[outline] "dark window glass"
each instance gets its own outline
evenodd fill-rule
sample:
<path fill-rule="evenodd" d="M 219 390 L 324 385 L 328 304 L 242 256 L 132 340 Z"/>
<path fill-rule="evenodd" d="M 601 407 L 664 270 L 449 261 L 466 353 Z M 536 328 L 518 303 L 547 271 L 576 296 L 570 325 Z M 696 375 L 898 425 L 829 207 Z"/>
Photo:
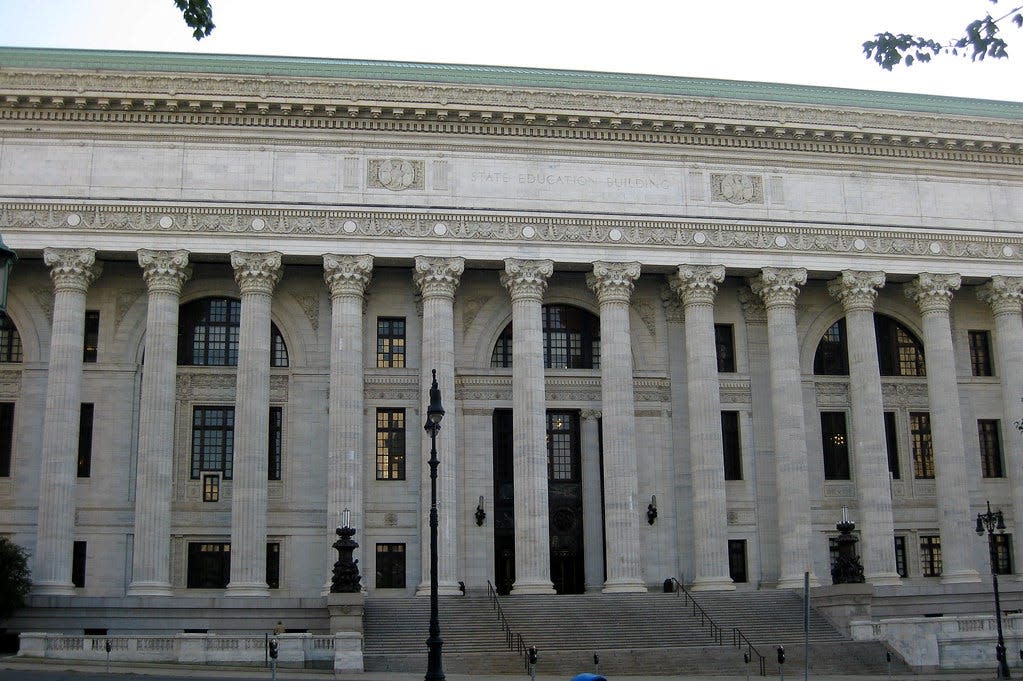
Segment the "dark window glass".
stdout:
<path fill-rule="evenodd" d="M 717 366 L 718 372 L 725 373 L 736 372 L 734 341 L 734 329 L 732 325 L 728 324 L 714 324 Z"/>
<path fill-rule="evenodd" d="M 98 351 L 99 328 L 100 314 L 98 310 L 85 310 L 84 331 L 83 361 L 87 363 L 93 363 L 97 361 Z"/>
<path fill-rule="evenodd" d="M 923 346 L 911 332 L 893 318 L 875 313 L 874 317 L 880 373 L 885 376 L 923 377 L 926 373 Z"/>
<path fill-rule="evenodd" d="M 14 363 L 15 362 L 21 362 L 23 358 L 22 351 L 22 345 L 19 333 L 13 322 L 5 312 L 0 312 L 0 362 Z"/>
<path fill-rule="evenodd" d="M 266 576 L 267 584 L 270 589 L 280 589 L 280 544 L 276 542 L 269 542 L 266 546 Z"/>
<path fill-rule="evenodd" d="M 271 322 L 271 367 L 278 368 L 289 367 L 289 362 L 288 351 L 282 335 L 276 325 Z"/>
<path fill-rule="evenodd" d="M 496 368 L 512 368 L 512 326 L 510 323 L 502 333 L 495 344 L 492 354 L 491 363 L 491 367 Z"/>
<path fill-rule="evenodd" d="M 73 541 L 72 572 L 71 578 L 73 586 L 77 588 L 84 588 L 86 575 L 86 564 L 87 542 L 83 541 Z"/>
<path fill-rule="evenodd" d="M 406 321 L 404 317 L 378 317 L 377 322 L 377 355 L 376 366 L 383 368 L 401 368 L 405 366 Z"/>
<path fill-rule="evenodd" d="M 825 333 L 818 345 L 814 361 L 814 373 L 818 375 L 849 375 L 847 351 L 846 328 L 846 320 L 842 318 L 835 322 Z"/>
<path fill-rule="evenodd" d="M 271 406 L 269 416 L 268 468 L 268 480 L 281 480 L 282 476 L 282 451 L 283 447 L 282 438 L 283 408 L 279 406 Z"/>
<path fill-rule="evenodd" d="M 898 453 L 898 443 L 896 423 L 896 416 L 894 412 L 884 412 L 884 418 L 885 432 L 889 471 L 893 479 L 900 479 L 900 471 Z"/>
<path fill-rule="evenodd" d="M 821 422 L 825 480 L 850 480 L 848 442 L 845 412 L 821 412 Z"/>
<path fill-rule="evenodd" d="M 574 411 L 547 411 L 547 422 L 548 474 L 551 481 L 580 481 L 580 460 L 579 413 Z"/>
<path fill-rule="evenodd" d="M 941 544 L 939 536 L 920 536 L 921 572 L 924 577 L 936 577 L 941 575 L 942 569 L 942 565 Z"/>
<path fill-rule="evenodd" d="M 897 573 L 901 578 L 908 578 L 908 569 L 906 543 L 906 538 L 903 536 L 896 536 L 894 539 L 896 565 Z"/>
<path fill-rule="evenodd" d="M 737 583 L 744 583 L 748 581 L 748 576 L 746 558 L 746 540 L 728 540 L 728 547 L 729 569 L 731 579 Z"/>
<path fill-rule="evenodd" d="M 923 412 L 911 412 L 910 417 L 910 429 L 914 476 L 918 479 L 933 479 L 935 474 L 932 439 L 930 426 L 929 413 Z"/>
<path fill-rule="evenodd" d="M 742 452 L 739 425 L 739 411 L 722 411 L 721 416 L 722 438 L 724 462 L 724 472 L 725 480 L 742 480 Z"/>
<path fill-rule="evenodd" d="M 225 479 L 231 479 L 233 471 L 233 448 L 234 406 L 195 406 L 193 411 L 191 462 L 191 479 L 199 479 L 201 471 L 219 471 Z"/>
<path fill-rule="evenodd" d="M 9 477 L 11 473 L 12 452 L 13 448 L 14 403 L 0 403 L 0 477 Z"/>
<path fill-rule="evenodd" d="M 230 543 L 188 543 L 187 588 L 226 588 L 230 579 Z"/>
<path fill-rule="evenodd" d="M 971 364 L 972 376 L 992 376 L 993 374 L 990 347 L 990 332 L 983 330 L 972 330 L 968 332 Z"/>
<path fill-rule="evenodd" d="M 1012 562 L 1012 556 L 1011 535 L 1007 534 L 994 534 L 989 537 L 990 540 L 989 545 L 991 564 L 995 573 L 1001 575 L 1009 575 L 1013 573 Z"/>
<path fill-rule="evenodd" d="M 542 326 L 545 368 L 564 369 L 595 369 L 600 367 L 600 337 L 599 318 L 585 310 L 571 306 L 559 305 L 543 305 L 542 310 Z M 506 368 L 512 367 L 512 324 L 508 324 L 495 345 L 491 361 L 491 367 Z"/>
<path fill-rule="evenodd" d="M 979 440 L 983 478 L 1000 478 L 1004 476 L 999 429 L 1000 422 L 996 420 L 978 420 Z"/>
<path fill-rule="evenodd" d="M 77 478 L 88 478 L 91 474 L 91 461 L 93 442 L 94 405 L 90 403 L 83 403 L 80 407 L 80 418 L 77 467 Z"/>
<path fill-rule="evenodd" d="M 385 543 L 376 545 L 376 588 L 406 588 L 406 556 L 404 543 Z"/>
<path fill-rule="evenodd" d="M 377 408 L 376 413 L 376 480 L 404 480 L 406 475 L 405 464 L 406 459 L 405 424 L 405 410 L 401 408 Z"/>
<path fill-rule="evenodd" d="M 183 365 L 214 366 L 236 366 L 238 361 L 238 348 L 241 305 L 239 300 L 230 298 L 204 298 L 187 303 L 180 308 L 178 335 L 178 364 Z M 271 322 L 271 367 L 287 367 L 289 363 L 287 349 L 282 336 L 276 325 Z"/>

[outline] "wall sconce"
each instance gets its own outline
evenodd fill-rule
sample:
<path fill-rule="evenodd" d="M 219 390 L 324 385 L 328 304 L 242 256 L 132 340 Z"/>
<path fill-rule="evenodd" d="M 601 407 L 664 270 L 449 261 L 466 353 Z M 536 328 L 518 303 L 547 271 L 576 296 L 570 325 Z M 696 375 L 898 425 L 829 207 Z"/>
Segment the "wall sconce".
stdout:
<path fill-rule="evenodd" d="M 484 497 L 481 495 L 478 502 L 475 513 L 475 521 L 478 526 L 482 526 L 486 518 L 486 513 L 484 507 Z"/>
<path fill-rule="evenodd" d="M 656 503 L 656 496 L 652 494 L 651 499 L 646 512 L 648 524 L 653 525 L 658 515 Z"/>

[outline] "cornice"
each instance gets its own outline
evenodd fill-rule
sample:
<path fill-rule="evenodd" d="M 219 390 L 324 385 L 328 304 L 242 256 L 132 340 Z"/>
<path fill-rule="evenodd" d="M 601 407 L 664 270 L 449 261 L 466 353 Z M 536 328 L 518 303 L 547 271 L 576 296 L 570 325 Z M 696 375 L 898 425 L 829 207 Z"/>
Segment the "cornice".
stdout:
<path fill-rule="evenodd" d="M 832 106 L 714 99 L 689 96 L 559 90 L 505 86 L 476 86 L 345 79 L 304 79 L 222 75 L 92 72 L 4 69 L 0 71 L 0 120 L 39 124 L 88 123 L 145 125 L 162 127 L 201 126 L 206 129 L 304 129 L 450 135 L 477 137 L 644 143 L 692 147 L 714 147 L 961 161 L 1023 166 L 1023 139 L 1018 121 L 896 111 L 857 110 Z"/>

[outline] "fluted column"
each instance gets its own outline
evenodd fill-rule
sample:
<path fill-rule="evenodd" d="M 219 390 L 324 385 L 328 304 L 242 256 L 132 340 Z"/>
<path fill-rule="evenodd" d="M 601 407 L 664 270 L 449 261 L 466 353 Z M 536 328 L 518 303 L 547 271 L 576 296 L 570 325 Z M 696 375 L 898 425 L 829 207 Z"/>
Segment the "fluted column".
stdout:
<path fill-rule="evenodd" d="M 1023 390 L 1023 317 L 1020 312 L 1023 299 L 1023 277 L 994 276 L 991 281 L 977 289 L 978 298 L 991 306 L 995 321 L 994 340 L 994 356 L 996 372 L 1000 379 L 1003 409 L 1002 426 L 1002 442 L 1005 465 L 1012 491 L 1013 515 L 1018 531 L 1023 521 L 1023 440 L 1011 425 L 1020 419 L 1019 412 Z M 1023 580 L 1023 541 L 1014 541 L 1013 547 L 1017 578 Z"/>
<path fill-rule="evenodd" d="M 583 533 L 586 538 L 584 560 L 585 585 L 586 591 L 595 591 L 602 588 L 605 576 L 604 563 L 604 544 L 603 511 L 600 503 L 602 478 L 600 460 L 601 453 L 600 430 L 601 412 L 588 409 L 581 412 L 580 442 L 581 446 L 581 467 L 583 494 Z"/>
<path fill-rule="evenodd" d="M 542 299 L 553 270 L 553 261 L 506 259 L 500 282 L 508 289 L 512 303 L 513 325 L 513 472 L 514 482 L 516 579 L 512 589 L 512 594 L 542 594 L 555 593 L 550 576 L 550 553 L 545 394 L 542 325 Z"/>
<path fill-rule="evenodd" d="M 42 595 L 68 595 L 74 593 L 71 574 L 76 505 L 77 449 L 80 414 L 80 396 L 83 355 L 83 332 L 87 288 L 100 274 L 102 267 L 95 259 L 96 252 L 91 249 L 68 249 L 46 248 L 43 261 L 49 268 L 54 287 L 53 323 L 51 334 L 42 442 L 37 544 L 32 576 L 34 593 Z"/>
<path fill-rule="evenodd" d="M 950 309 L 953 292 L 959 289 L 961 282 L 960 275 L 922 273 L 904 288 L 905 295 L 919 305 L 922 314 L 927 367 L 927 381 L 936 476 L 936 488 L 943 564 L 941 582 L 948 583 L 980 581 L 971 554 L 976 541 L 972 535 L 973 517 L 970 511 L 963 428 L 950 322 Z"/>
<path fill-rule="evenodd" d="M 326 576 L 325 589 L 329 591 L 332 567 L 337 557 L 332 545 L 335 540 L 335 528 L 341 525 L 343 508 L 351 511 L 350 525 L 365 535 L 364 480 L 364 406 L 363 307 L 366 287 L 372 276 L 373 258 L 369 255 L 341 255 L 327 254 L 323 256 L 324 279 L 331 295 L 331 327 L 328 430 L 327 524 L 325 535 Z"/>
<path fill-rule="evenodd" d="M 453 309 L 454 295 L 464 269 L 464 259 L 460 257 L 446 258 L 420 256 L 416 258 L 413 279 L 422 296 L 423 316 L 421 372 L 421 414 L 425 416 L 429 402 L 429 392 L 432 381 L 432 370 L 436 370 L 438 384 L 447 412 L 438 447 L 437 499 L 438 511 L 438 595 L 456 595 L 461 593 L 458 582 L 457 489 L 456 481 L 461 468 L 458 435 L 460 431 L 456 411 L 454 385 L 454 320 Z M 430 530 L 428 519 L 431 505 L 428 491 L 430 487 L 430 438 L 423 436 L 422 446 L 421 527 L 422 546 L 429 546 Z M 430 593 L 430 557 L 428 551 L 422 551 L 422 578 L 417 593 L 423 595 Z"/>
<path fill-rule="evenodd" d="M 811 537 L 808 465 L 795 307 L 800 288 L 806 281 L 807 274 L 804 268 L 769 268 L 762 268 L 760 276 L 750 280 L 750 287 L 763 301 L 766 310 L 773 431 L 780 551 L 778 588 L 803 588 L 804 572 L 809 572 L 812 585 L 817 581 L 813 572 L 810 548 Z"/>
<path fill-rule="evenodd" d="M 187 251 L 157 251 L 142 249 L 136 253 L 148 290 L 145 357 L 141 388 L 135 504 L 134 545 L 132 560 L 132 578 L 127 594 L 166 596 L 172 595 L 170 580 L 170 521 L 171 493 L 173 485 L 175 388 L 178 315 L 182 285 L 191 275 Z"/>
<path fill-rule="evenodd" d="M 878 289 L 885 285 L 885 272 L 868 272 L 847 270 L 829 284 L 829 292 L 842 303 L 846 316 L 853 451 L 861 539 L 860 549 L 866 581 L 876 585 L 900 584 L 896 566 L 894 548 L 894 526 L 883 409 L 883 402 L 874 318 L 874 306 Z"/>
<path fill-rule="evenodd" d="M 723 266 L 699 266 L 681 265 L 669 283 L 679 296 L 684 308 L 685 326 L 690 455 L 692 469 L 695 575 L 692 585 L 693 590 L 729 590 L 735 588 L 729 574 L 727 551 L 727 515 L 722 452 L 720 389 L 716 363 L 713 306 L 718 285 L 724 280 L 725 270 Z"/>
<path fill-rule="evenodd" d="M 602 412 L 603 416 L 604 522 L 607 577 L 603 589 L 605 593 L 646 591 L 639 559 L 640 554 L 638 493 L 635 408 L 633 384 L 633 367 L 629 312 L 630 299 L 641 270 L 639 262 L 627 263 L 594 262 L 593 272 L 587 275 L 587 284 L 596 293 L 600 307 Z"/>
<path fill-rule="evenodd" d="M 241 294 L 241 303 L 235 413 L 233 481 L 232 493 L 231 574 L 226 596 L 265 596 L 269 593 L 266 581 L 266 553 L 270 356 L 271 325 L 270 310 L 273 291 L 281 276 L 281 253 L 249 253 L 236 251 L 231 253 L 231 262 Z"/>

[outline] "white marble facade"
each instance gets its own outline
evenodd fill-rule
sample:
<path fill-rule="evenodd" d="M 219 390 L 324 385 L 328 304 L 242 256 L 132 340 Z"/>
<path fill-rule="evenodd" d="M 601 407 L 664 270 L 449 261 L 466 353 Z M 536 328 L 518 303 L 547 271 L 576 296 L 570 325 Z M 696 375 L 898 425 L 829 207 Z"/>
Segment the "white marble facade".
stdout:
<path fill-rule="evenodd" d="M 1019 360 L 1023 277 L 1023 139 L 1020 107 L 906 97 L 890 109 L 882 97 L 835 103 L 833 91 L 788 87 L 791 100 L 760 101 L 678 79 L 669 93 L 628 81 L 620 93 L 505 83 L 418 82 L 392 64 L 375 76 L 300 74 L 285 60 L 244 59 L 265 76 L 234 75 L 219 57 L 155 61 L 146 68 L 99 53 L 96 69 L 78 70 L 79 53 L 6 50 L 11 66 L 0 66 L 0 230 L 21 258 L 13 274 L 8 312 L 22 343 L 22 361 L 0 364 L 0 402 L 15 405 L 8 476 L 0 477 L 0 531 L 31 550 L 38 595 L 153 597 L 193 594 L 319 598 L 329 580 L 331 529 L 351 509 L 368 596 L 412 595 L 429 582 L 425 413 L 430 372 L 436 368 L 447 412 L 440 435 L 440 584 L 445 593 L 480 590 L 497 578 L 500 540 L 495 537 L 495 410 L 513 410 L 514 593 L 553 593 L 558 583 L 549 534 L 560 521 L 549 506 L 546 410 L 578 414 L 583 534 L 580 589 L 622 593 L 655 588 L 672 575 L 700 589 L 786 588 L 830 580 L 828 540 L 845 506 L 858 524 L 867 580 L 885 587 L 976 581 L 987 572 L 986 553 L 969 524 L 987 500 L 1004 511 L 1011 531 L 1023 522 L 1023 448 L 1013 424 L 1023 413 Z M 179 308 L 208 296 L 242 301 L 237 366 L 183 366 L 174 361 Z M 210 502 L 190 469 L 194 406 L 233 406 L 235 419 L 233 476 Z M 601 367 L 544 370 L 542 306 L 576 307 L 599 318 Z M 926 376 L 881 376 L 870 337 L 874 312 L 892 318 L 925 347 Z M 231 542 L 231 584 L 220 590 L 187 588 L 189 544 Z M 377 409 L 405 410 L 404 476 L 378 479 Z M 848 474 L 826 480 L 820 412 L 841 412 L 847 425 Z M 842 317 L 849 340 L 848 375 L 816 375 L 813 363 L 820 339 Z M 377 367 L 380 319 L 404 319 L 405 366 Z M 912 414 L 931 415 L 934 478 L 914 476 Z M 404 588 L 377 588 L 375 546 L 404 544 Z M 79 402 L 95 404 L 91 472 L 76 477 Z M 724 474 L 722 411 L 735 412 L 741 451 L 739 480 Z M 281 408 L 280 479 L 267 479 L 267 407 Z M 1000 436 L 1000 476 L 983 467 L 978 422 L 993 421 Z M 85 310 L 100 312 L 96 361 L 81 362 Z M 970 338 L 987 331 L 992 375 L 974 375 Z M 734 368 L 718 371 L 714 325 L 733 331 Z M 924 575 L 923 537 L 941 537 L 942 576 Z M 266 589 L 265 542 L 279 545 L 279 587 Z M 893 413 L 899 476 L 891 479 L 883 413 Z M 512 368 L 491 366 L 495 344 L 510 324 Z M 269 365 L 271 321 L 287 345 L 287 367 Z M 734 582 L 728 541 L 744 541 L 746 581 Z M 85 585 L 72 585 L 73 542 L 85 542 Z M 1023 538 L 1013 562 L 1023 567 Z"/>

